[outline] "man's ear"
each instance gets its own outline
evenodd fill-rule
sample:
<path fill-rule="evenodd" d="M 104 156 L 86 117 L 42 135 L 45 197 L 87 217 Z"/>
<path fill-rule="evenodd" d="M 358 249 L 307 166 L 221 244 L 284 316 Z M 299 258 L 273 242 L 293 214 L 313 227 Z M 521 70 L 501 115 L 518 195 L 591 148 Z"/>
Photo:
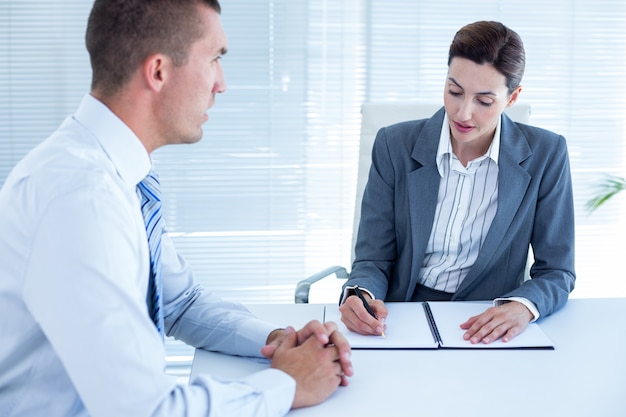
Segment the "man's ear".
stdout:
<path fill-rule="evenodd" d="M 168 71 L 171 65 L 171 61 L 167 56 L 160 54 L 154 54 L 145 59 L 142 68 L 143 76 L 147 86 L 154 91 L 160 91 L 168 75 Z"/>
<path fill-rule="evenodd" d="M 509 107 L 513 105 L 517 100 L 522 90 L 522 86 L 518 86 L 511 94 L 507 103 L 506 107 Z"/>

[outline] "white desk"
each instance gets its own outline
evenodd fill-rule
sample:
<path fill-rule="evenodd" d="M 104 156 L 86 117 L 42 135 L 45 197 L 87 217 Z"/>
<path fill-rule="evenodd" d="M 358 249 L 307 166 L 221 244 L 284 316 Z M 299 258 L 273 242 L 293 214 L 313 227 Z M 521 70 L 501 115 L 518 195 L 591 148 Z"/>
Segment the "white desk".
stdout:
<path fill-rule="evenodd" d="M 291 411 L 290 416 L 425 416 L 489 416 L 500 415 L 508 417 L 549 416 L 611 417 L 626 416 L 626 298 L 613 299 L 572 299 L 563 309 L 538 323 L 555 344 L 554 350 L 354 350 L 352 357 L 355 372 L 348 387 L 341 387 L 325 402 L 317 406 Z M 191 375 L 206 372 L 225 377 L 237 377 L 263 368 L 268 365 L 247 359 L 196 350 Z M 313 318 L 321 319 L 322 305 L 251 305 L 251 309 L 258 315 L 282 325 L 291 320 L 296 326 Z"/>

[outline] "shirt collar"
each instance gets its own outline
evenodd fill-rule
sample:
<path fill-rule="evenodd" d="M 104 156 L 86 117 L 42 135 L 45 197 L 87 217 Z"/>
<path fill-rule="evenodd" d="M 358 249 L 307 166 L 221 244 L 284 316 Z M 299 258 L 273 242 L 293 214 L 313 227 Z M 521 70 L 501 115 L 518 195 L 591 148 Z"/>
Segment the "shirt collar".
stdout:
<path fill-rule="evenodd" d="M 132 187 L 136 186 L 148 173 L 151 167 L 151 161 L 150 156 L 141 142 L 128 126 L 103 103 L 87 93 L 73 117 L 79 123 L 92 132 L 116 169 L 122 180 Z"/>
<path fill-rule="evenodd" d="M 437 167 L 439 172 L 442 177 L 444 176 L 444 162 L 451 163 L 451 158 L 445 155 L 452 156 L 452 149 L 450 135 L 450 131 L 447 113 L 444 113 L 443 123 L 440 136 L 436 159 Z M 500 117 L 498 121 L 492 142 L 488 150 L 484 155 L 485 156 L 492 159 L 498 165 L 500 147 L 501 131 L 501 121 L 502 117 Z"/>

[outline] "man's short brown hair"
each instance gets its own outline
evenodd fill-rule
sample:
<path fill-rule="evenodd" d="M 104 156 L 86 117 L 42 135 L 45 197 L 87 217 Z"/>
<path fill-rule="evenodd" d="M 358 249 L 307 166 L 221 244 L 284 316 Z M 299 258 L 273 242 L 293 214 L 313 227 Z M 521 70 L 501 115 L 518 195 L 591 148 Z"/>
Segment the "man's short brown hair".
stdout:
<path fill-rule="evenodd" d="M 86 33 L 86 46 L 89 53 L 92 70 L 92 90 L 97 90 L 104 95 L 110 95 L 119 91 L 128 81 L 139 65 L 149 56 L 156 53 L 161 53 L 170 57 L 175 65 L 183 65 L 187 59 L 190 46 L 203 35 L 203 30 L 198 14 L 197 5 L 205 5 L 220 13 L 221 9 L 218 0 L 96 0 L 89 16 Z"/>

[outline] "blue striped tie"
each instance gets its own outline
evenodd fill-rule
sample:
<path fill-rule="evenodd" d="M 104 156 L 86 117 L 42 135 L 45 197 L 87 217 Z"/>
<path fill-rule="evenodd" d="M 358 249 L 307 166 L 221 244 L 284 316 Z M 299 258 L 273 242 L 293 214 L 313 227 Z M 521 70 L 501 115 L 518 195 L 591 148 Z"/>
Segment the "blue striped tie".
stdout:
<path fill-rule="evenodd" d="M 150 277 L 147 296 L 147 302 L 150 315 L 158 331 L 162 338 L 164 336 L 163 315 L 161 294 L 162 290 L 161 275 L 161 236 L 163 232 L 164 224 L 161 212 L 161 202 L 160 185 L 157 174 L 151 170 L 144 180 L 138 184 L 141 196 L 141 206 L 146 228 L 150 253 Z"/>

